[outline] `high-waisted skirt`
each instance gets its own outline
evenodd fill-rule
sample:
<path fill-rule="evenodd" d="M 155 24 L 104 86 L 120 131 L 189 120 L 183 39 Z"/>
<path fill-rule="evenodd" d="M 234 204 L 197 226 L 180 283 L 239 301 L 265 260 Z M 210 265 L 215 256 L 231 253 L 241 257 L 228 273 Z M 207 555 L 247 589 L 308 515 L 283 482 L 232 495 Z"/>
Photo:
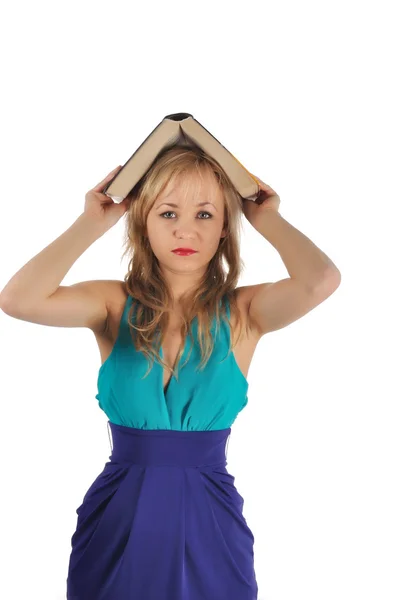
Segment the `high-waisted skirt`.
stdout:
<path fill-rule="evenodd" d="M 256 600 L 258 592 L 254 567 L 254 537 L 242 513 L 244 500 L 234 485 L 234 477 L 227 472 L 225 448 L 232 429 L 197 431 L 159 430 L 142 430 L 108 422 L 111 428 L 113 444 L 109 461 L 89 488 L 76 512 L 78 516 L 76 529 L 71 539 L 72 546 L 67 579 L 67 600 Z"/>

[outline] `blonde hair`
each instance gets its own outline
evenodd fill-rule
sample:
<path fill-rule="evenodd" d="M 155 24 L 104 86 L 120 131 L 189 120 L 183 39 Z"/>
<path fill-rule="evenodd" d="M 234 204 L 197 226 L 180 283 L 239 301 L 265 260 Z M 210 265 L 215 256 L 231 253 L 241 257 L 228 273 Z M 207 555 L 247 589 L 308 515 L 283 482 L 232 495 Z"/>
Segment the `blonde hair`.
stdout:
<path fill-rule="evenodd" d="M 160 351 L 172 309 L 173 295 L 162 275 L 157 258 L 152 251 L 146 232 L 147 217 L 156 200 L 168 184 L 172 184 L 177 179 L 182 182 L 186 193 L 192 185 L 192 175 L 197 174 L 203 179 L 203 174 L 210 173 L 215 181 L 221 188 L 224 200 L 224 225 L 227 234 L 220 240 L 218 249 L 210 261 L 206 272 L 196 290 L 185 292 L 179 299 L 183 321 L 181 332 L 183 341 L 188 332 L 192 340 L 191 322 L 196 315 L 198 323 L 198 335 L 202 360 L 200 365 L 203 369 L 212 353 L 213 343 L 210 330 L 213 314 L 216 318 L 216 333 L 219 329 L 220 317 L 229 322 L 223 303 L 219 311 L 220 300 L 225 296 L 229 299 L 231 310 L 236 316 L 240 331 L 235 344 L 230 344 L 230 352 L 241 336 L 243 324 L 238 310 L 234 291 L 245 263 L 240 256 L 240 246 L 242 219 L 242 198 L 235 189 L 225 172 L 217 162 L 198 147 L 188 147 L 178 145 L 161 151 L 150 169 L 129 194 L 131 201 L 126 216 L 126 225 L 123 257 L 129 255 L 128 270 L 124 278 L 126 290 L 133 300 L 128 316 L 128 321 L 135 349 L 144 353 L 151 363 L 148 375 L 155 359 L 173 374 L 173 369 L 160 358 Z M 175 365 L 178 366 L 184 346 L 178 352 Z M 223 258 L 229 267 L 228 273 L 224 271 Z M 133 309 L 137 307 L 134 324 L 132 320 Z"/>

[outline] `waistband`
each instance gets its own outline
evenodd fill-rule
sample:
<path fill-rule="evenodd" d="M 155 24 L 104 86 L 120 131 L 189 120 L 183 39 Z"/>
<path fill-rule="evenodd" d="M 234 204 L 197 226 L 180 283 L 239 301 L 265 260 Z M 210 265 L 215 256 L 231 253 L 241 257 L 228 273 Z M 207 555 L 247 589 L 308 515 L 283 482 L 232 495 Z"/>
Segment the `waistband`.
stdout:
<path fill-rule="evenodd" d="M 111 463 L 124 463 L 150 466 L 151 465 L 164 466 L 203 467 L 226 466 L 226 445 L 231 432 L 231 428 L 219 430 L 190 431 L 168 430 L 144 430 L 116 424 L 108 420 L 108 425 L 112 434 L 113 443 L 111 447 L 112 452 L 109 458 Z"/>

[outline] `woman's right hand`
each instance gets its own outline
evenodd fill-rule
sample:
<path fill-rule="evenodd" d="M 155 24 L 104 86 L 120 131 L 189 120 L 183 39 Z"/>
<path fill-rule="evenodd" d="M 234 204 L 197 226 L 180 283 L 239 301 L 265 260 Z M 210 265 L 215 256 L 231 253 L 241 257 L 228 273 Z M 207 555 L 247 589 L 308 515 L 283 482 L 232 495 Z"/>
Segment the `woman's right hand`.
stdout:
<path fill-rule="evenodd" d="M 96 222 L 101 229 L 105 232 L 114 226 L 125 213 L 128 209 L 131 199 L 129 195 L 121 203 L 115 203 L 112 199 L 102 192 L 105 187 L 108 183 L 117 173 L 123 167 L 119 165 L 112 171 L 99 183 L 85 194 L 85 201 L 84 214 L 89 217 L 91 222 Z"/>

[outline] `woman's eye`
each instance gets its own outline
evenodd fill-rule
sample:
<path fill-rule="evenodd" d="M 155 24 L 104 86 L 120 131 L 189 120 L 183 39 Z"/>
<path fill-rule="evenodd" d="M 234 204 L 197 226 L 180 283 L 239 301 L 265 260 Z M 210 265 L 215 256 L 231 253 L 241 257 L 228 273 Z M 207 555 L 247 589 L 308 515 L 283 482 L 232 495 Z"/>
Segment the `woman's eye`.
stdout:
<path fill-rule="evenodd" d="M 206 211 L 201 211 L 197 214 L 205 214 L 209 215 L 209 218 L 212 218 L 212 214 Z M 162 217 L 167 214 L 170 214 L 175 212 L 173 211 L 167 211 L 159 215 Z M 209 220 L 207 219 L 199 219 L 202 220 Z"/>

